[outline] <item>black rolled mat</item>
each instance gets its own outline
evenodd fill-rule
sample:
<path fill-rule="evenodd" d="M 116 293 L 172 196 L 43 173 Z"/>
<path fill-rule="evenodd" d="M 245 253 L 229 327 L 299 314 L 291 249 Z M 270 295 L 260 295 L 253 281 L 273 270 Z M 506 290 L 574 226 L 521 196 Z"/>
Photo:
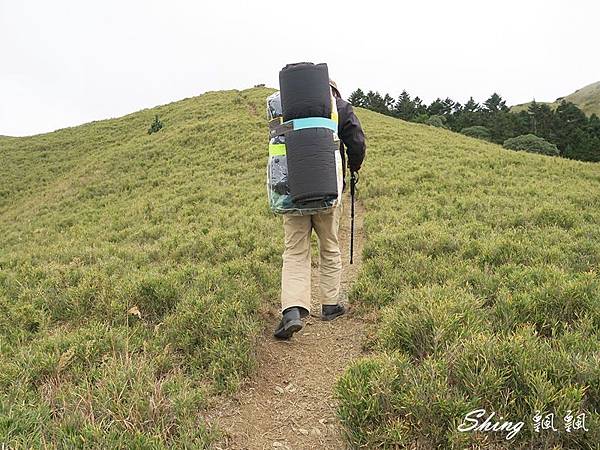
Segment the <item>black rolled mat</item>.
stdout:
<path fill-rule="evenodd" d="M 290 193 L 294 202 L 301 203 L 322 199 L 328 196 L 336 197 L 338 193 L 335 153 L 339 149 L 333 138 L 333 132 L 325 128 L 308 128 L 289 132 L 286 136 L 286 144 L 288 171 L 288 180 Z"/>
<path fill-rule="evenodd" d="M 332 112 L 331 93 L 329 83 L 329 77 L 327 64 L 298 63 L 285 66 L 279 73 L 280 94 L 283 111 L 283 120 L 286 121 L 300 118 L 315 117 L 330 117 Z"/>

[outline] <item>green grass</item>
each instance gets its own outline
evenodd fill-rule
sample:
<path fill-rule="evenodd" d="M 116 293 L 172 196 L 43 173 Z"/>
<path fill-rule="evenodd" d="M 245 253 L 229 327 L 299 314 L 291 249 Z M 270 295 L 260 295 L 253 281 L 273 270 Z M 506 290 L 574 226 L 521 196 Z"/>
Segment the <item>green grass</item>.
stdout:
<path fill-rule="evenodd" d="M 361 180 L 361 197 L 366 205 L 364 263 L 350 297 L 361 311 L 374 311 L 378 319 L 372 342 L 368 342 L 374 353 L 352 365 L 338 383 L 337 390 L 341 403 L 339 413 L 353 445 L 363 448 L 468 448 L 555 449 L 594 448 L 600 440 L 600 277 L 600 173 L 597 165 L 515 152 L 454 133 L 361 111 L 360 117 L 367 132 L 369 149 Z M 525 420 L 525 426 L 510 443 L 503 433 L 461 433 L 456 429 L 468 412 L 480 407 L 515 421 Z M 586 412 L 589 432 L 534 433 L 532 427 L 535 409 L 557 413 L 557 424 L 569 410 Z"/>
<path fill-rule="evenodd" d="M 271 89 L 251 89 L 207 94 L 123 117 L 27 138 L 0 138 L 0 441 L 16 448 L 204 448 L 216 437 L 201 418 L 212 395 L 233 392 L 255 366 L 255 343 L 268 310 L 278 304 L 282 233 L 280 219 L 268 212 L 265 185 L 266 144 L 264 102 Z M 363 267 L 350 295 L 358 310 L 377 317 L 374 334 L 366 346 L 374 352 L 350 366 L 337 385 L 341 418 L 353 446 L 400 448 L 417 444 L 425 448 L 592 448 L 599 441 L 600 381 L 600 176 L 597 165 L 516 152 L 450 132 L 358 110 L 368 137 L 369 148 L 360 183 L 360 195 L 367 209 Z M 479 407 L 528 424 L 509 445 L 500 434 L 460 433 L 456 430 L 465 413 Z M 563 415 L 568 409 L 587 412 L 589 432 L 533 434 L 530 420 L 537 408 Z M 146 132 L 156 113 L 165 126 L 156 134 Z"/>
<path fill-rule="evenodd" d="M 280 220 L 268 211 L 265 184 L 266 149 L 264 103 L 270 89 L 211 93 L 112 120 L 97 122 L 36 137 L 0 140 L 0 396 L 0 441 L 16 448 L 48 445 L 60 448 L 202 448 L 214 437 L 201 419 L 208 397 L 215 393 L 233 391 L 255 365 L 254 342 L 264 321 L 260 315 L 278 302 L 281 229 Z M 165 128 L 150 137 L 146 132 L 157 113 Z"/>
<path fill-rule="evenodd" d="M 589 116 L 593 114 L 600 116 L 600 81 L 586 86 L 565 97 L 561 97 L 554 102 L 537 102 L 540 104 L 546 104 L 555 110 L 559 105 L 561 100 L 573 103 L 580 109 Z M 527 110 L 531 104 L 531 102 L 517 105 L 511 107 L 511 111 L 516 113 Z"/>

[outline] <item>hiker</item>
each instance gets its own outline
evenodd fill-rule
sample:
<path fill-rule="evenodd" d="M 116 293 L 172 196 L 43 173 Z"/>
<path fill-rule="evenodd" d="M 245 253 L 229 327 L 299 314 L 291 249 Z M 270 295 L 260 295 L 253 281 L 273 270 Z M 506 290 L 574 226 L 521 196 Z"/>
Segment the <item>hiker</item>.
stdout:
<path fill-rule="evenodd" d="M 274 333 L 277 338 L 288 339 L 303 326 L 301 319 L 309 315 L 311 300 L 311 267 L 310 242 L 312 230 L 316 231 L 319 240 L 320 260 L 320 280 L 321 320 L 331 320 L 346 313 L 346 307 L 339 301 L 339 297 L 342 266 L 341 255 L 338 237 L 339 222 L 342 209 L 341 204 L 331 209 L 311 215 L 283 215 L 283 222 L 285 237 L 285 247 L 283 257 L 281 292 L 282 318 Z M 338 114 L 338 131 L 344 178 L 343 184 L 345 190 L 346 160 L 351 173 L 359 171 L 364 158 L 366 149 L 364 133 L 351 105 L 342 98 L 335 82 L 330 80 L 329 84 L 336 103 Z"/>

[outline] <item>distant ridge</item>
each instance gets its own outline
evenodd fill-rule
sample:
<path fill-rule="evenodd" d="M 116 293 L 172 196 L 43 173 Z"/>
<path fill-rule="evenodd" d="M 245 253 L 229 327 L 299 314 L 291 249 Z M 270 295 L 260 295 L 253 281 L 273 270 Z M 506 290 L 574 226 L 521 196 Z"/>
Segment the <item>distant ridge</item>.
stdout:
<path fill-rule="evenodd" d="M 566 96 L 557 98 L 554 102 L 537 102 L 541 104 L 547 104 L 553 109 L 557 107 L 562 100 L 573 103 L 588 115 L 596 114 L 600 116 L 600 81 L 588 85 Z M 512 112 L 518 112 L 526 110 L 532 102 L 528 102 L 510 107 Z"/>

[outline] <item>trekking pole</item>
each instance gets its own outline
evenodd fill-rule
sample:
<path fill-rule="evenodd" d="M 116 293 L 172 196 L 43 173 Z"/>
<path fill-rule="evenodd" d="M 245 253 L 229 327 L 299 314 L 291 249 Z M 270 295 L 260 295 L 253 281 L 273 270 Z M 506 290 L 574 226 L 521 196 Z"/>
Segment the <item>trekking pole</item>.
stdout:
<path fill-rule="evenodd" d="M 358 172 L 351 172 L 350 188 L 351 200 L 351 229 L 350 252 L 350 264 L 353 264 L 353 254 L 354 232 L 355 205 L 355 197 L 356 185 L 358 182 Z"/>

